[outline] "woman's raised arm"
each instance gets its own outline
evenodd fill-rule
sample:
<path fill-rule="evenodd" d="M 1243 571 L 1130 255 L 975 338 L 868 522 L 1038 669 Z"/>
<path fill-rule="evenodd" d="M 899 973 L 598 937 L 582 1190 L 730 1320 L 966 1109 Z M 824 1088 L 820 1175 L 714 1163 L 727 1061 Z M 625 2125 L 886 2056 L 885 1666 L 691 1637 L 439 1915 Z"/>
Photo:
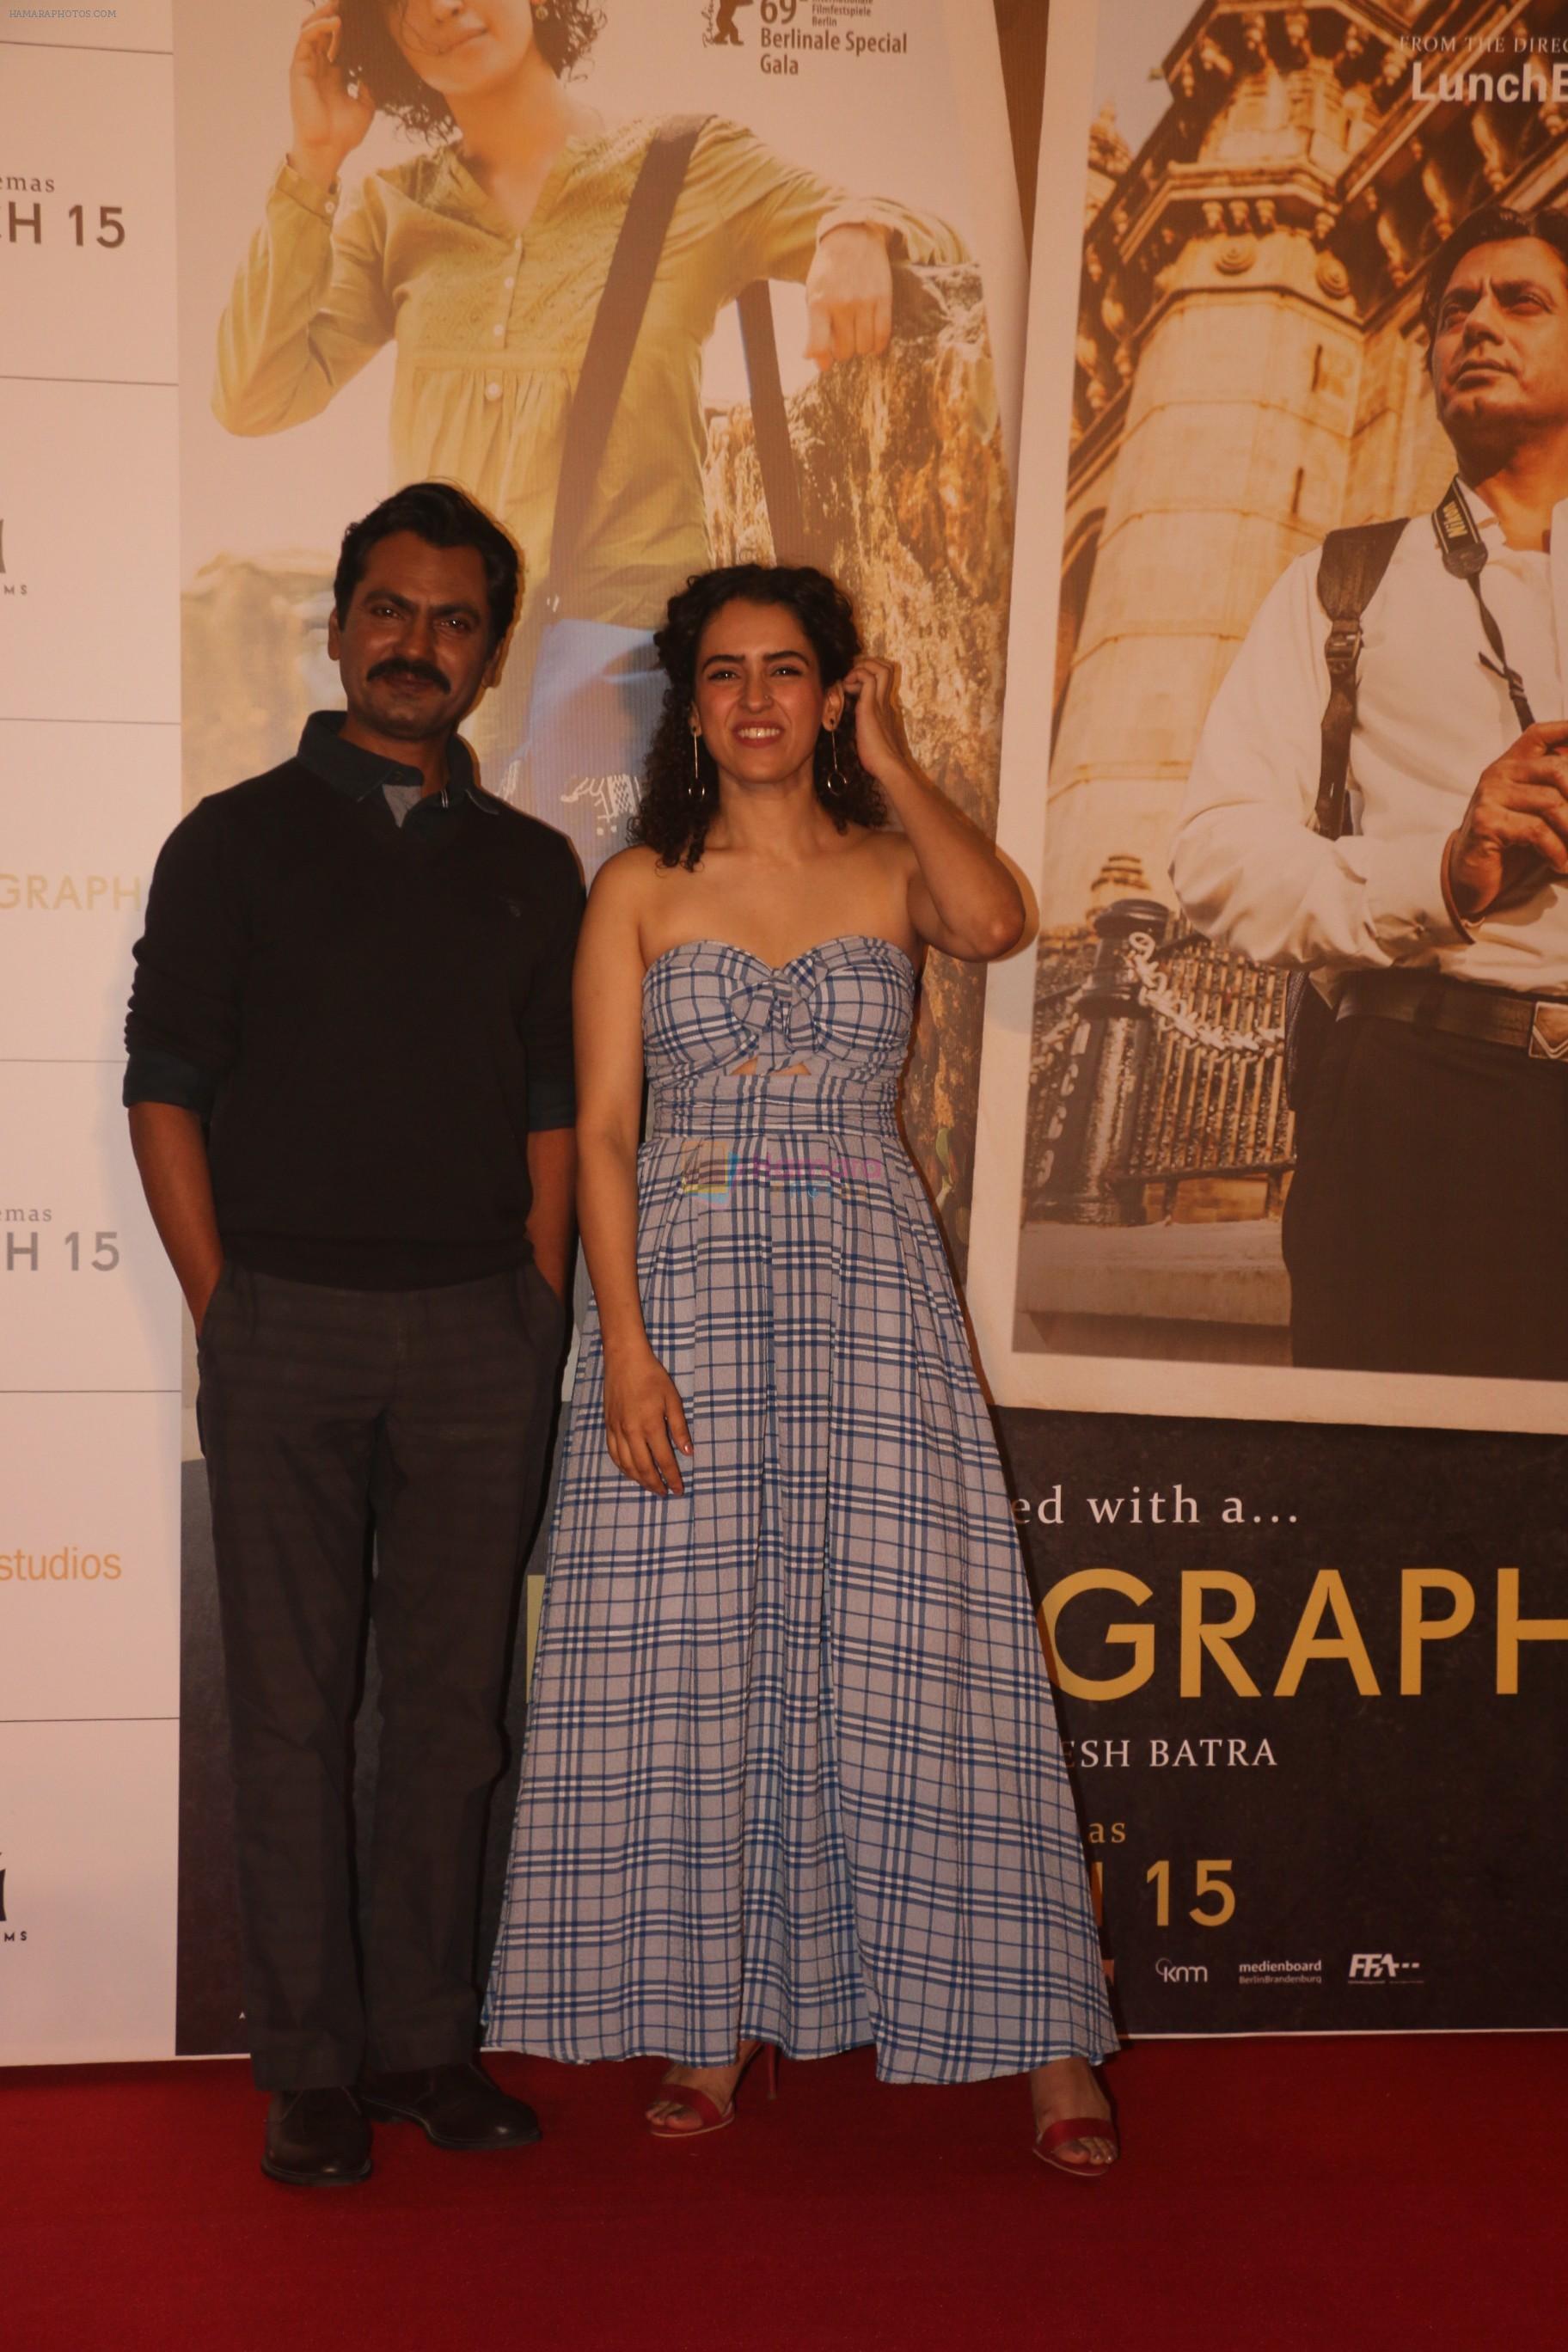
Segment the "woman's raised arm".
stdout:
<path fill-rule="evenodd" d="M 289 95 L 293 133 L 289 160 L 296 172 L 329 194 L 348 154 L 363 140 L 374 117 L 374 102 L 364 86 L 351 87 L 338 64 L 342 21 L 335 0 L 325 0 L 308 13 L 298 37 L 289 69 Z"/>
<path fill-rule="evenodd" d="M 693 192 L 710 207 L 721 268 L 716 300 L 730 299 L 755 278 L 804 280 L 808 301 L 808 352 L 821 368 L 857 353 L 874 354 L 886 349 L 890 332 L 893 262 L 956 263 L 968 257 L 963 241 L 942 219 L 881 199 L 857 197 L 815 173 L 784 162 L 749 131 L 727 121 L 710 123 L 692 158 Z"/>
<path fill-rule="evenodd" d="M 990 841 L 919 769 L 910 756 L 897 705 L 895 668 L 884 659 L 864 655 L 845 677 L 846 689 L 855 697 L 856 745 L 861 762 L 877 781 L 909 844 L 911 855 L 907 903 L 912 928 L 929 945 L 963 961 L 988 961 L 1005 954 L 1021 943 L 1029 917 L 1023 891 Z"/>
<path fill-rule="evenodd" d="M 342 162 L 363 137 L 375 110 L 367 90 L 350 91 L 335 61 L 339 23 L 335 5 L 315 7 L 301 27 L 289 71 L 293 139 L 220 323 L 213 408 L 222 425 L 237 435 L 259 436 L 285 429 L 317 415 L 391 337 L 394 323 L 381 270 L 381 215 L 366 198 L 334 232 L 337 174 Z"/>

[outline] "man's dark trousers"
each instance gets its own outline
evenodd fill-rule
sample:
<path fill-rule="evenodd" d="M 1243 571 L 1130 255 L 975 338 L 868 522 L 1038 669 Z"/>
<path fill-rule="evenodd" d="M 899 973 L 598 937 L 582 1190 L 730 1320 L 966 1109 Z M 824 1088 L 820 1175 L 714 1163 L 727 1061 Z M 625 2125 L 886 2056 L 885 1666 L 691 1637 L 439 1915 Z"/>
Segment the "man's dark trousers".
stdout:
<path fill-rule="evenodd" d="M 268 2089 L 352 2084 L 362 2069 L 405 2071 L 468 2058 L 476 2041 L 475 1933 L 485 1811 L 503 1760 L 503 1680 L 523 1550 L 538 1505 L 563 1321 L 553 1294 L 533 1265 L 453 1286 L 398 1291 L 352 1290 L 278 1278 L 227 1265 L 200 1332 L 200 1418 L 209 1480 L 231 1724 L 247 2011 L 256 2080 Z M 353 1914 L 351 1733 L 366 1604 L 366 1532 L 374 1517 L 376 1568 L 369 1599 L 380 1667 L 382 1726 L 361 1980 Z"/>
<path fill-rule="evenodd" d="M 1299 1367 L 1563 1381 L 1568 1368 L 1568 1067 L 1496 1043 L 1360 1014 L 1335 1023 L 1298 1131 L 1298 1165 L 1284 1213 L 1283 1246 L 1292 1287 L 1292 1357 Z"/>

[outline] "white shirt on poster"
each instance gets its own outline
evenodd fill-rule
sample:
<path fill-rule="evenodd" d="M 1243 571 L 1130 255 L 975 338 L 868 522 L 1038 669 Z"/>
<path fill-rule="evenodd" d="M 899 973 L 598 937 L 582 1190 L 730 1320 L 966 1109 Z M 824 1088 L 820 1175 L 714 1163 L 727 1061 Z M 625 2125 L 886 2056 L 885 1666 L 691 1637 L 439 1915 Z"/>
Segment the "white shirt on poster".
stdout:
<path fill-rule="evenodd" d="M 1426 968 L 1527 993 L 1568 993 L 1568 884 L 1551 876 L 1479 919 L 1468 939 L 1447 913 L 1441 887 L 1441 854 L 1486 769 L 1521 732 L 1505 682 L 1480 659 L 1489 652 L 1472 588 L 1446 571 L 1429 518 L 1412 518 L 1364 614 L 1357 712 L 1350 755 L 1351 835 L 1331 843 L 1310 830 L 1318 791 L 1321 719 L 1331 688 L 1324 648 L 1330 625 L 1315 593 L 1321 550 L 1294 562 L 1269 593 L 1218 692 L 1202 733 L 1172 849 L 1172 875 L 1184 914 L 1200 931 L 1263 962 L 1310 967 L 1331 998 L 1337 976 L 1356 969 Z M 1481 587 L 1537 721 L 1568 718 L 1568 499 L 1554 509 L 1550 553 L 1510 549 L 1494 513 L 1472 493 L 1470 509 L 1489 551 Z"/>

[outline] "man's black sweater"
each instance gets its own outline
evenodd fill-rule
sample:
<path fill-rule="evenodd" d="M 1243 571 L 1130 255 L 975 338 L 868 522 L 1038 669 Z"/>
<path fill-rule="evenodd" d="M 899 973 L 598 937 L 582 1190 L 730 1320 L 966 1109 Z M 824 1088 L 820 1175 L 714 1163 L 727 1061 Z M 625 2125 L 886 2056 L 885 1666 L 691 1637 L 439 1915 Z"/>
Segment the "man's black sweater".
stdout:
<path fill-rule="evenodd" d="M 351 1288 L 405 1289 L 474 1279 L 527 1261 L 527 1133 L 573 1123 L 570 971 L 584 895 L 565 837 L 479 792 L 465 747 L 453 741 L 447 792 L 421 800 L 399 827 L 382 786 L 422 782 L 416 772 L 338 740 L 339 715 L 311 719 L 294 761 L 201 802 L 171 834 L 154 869 L 127 1022 L 126 1101 L 170 1101 L 205 1115 L 219 1232 L 226 1255 L 258 1272 Z"/>

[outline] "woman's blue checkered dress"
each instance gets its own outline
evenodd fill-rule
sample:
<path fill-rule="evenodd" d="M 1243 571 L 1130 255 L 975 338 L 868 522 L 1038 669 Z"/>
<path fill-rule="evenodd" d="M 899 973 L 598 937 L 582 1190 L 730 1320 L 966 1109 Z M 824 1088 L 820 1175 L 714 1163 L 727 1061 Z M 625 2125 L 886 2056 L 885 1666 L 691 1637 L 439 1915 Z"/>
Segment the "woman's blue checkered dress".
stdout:
<path fill-rule="evenodd" d="M 929 2083 L 988 2076 L 1114 2046 L 1079 1841 L 1005 1486 L 933 1217 L 898 1136 L 893 1111 L 913 1003 L 913 968 L 889 942 L 850 934 L 778 968 L 710 940 L 671 949 L 646 975 L 644 1026 L 653 1115 L 639 1166 L 641 1292 L 649 1341 L 682 1394 L 694 1447 L 682 1498 L 656 1499 L 616 1471 L 605 1444 L 597 1318 L 585 1327 L 557 1505 L 508 1886 L 487 2011 L 493 2042 L 575 2061 L 658 2053 L 678 2063 L 721 2065 L 751 2036 L 807 2059 L 873 2041 L 884 2079 Z"/>

